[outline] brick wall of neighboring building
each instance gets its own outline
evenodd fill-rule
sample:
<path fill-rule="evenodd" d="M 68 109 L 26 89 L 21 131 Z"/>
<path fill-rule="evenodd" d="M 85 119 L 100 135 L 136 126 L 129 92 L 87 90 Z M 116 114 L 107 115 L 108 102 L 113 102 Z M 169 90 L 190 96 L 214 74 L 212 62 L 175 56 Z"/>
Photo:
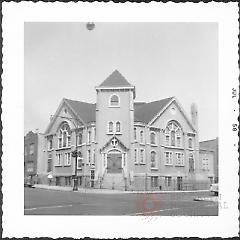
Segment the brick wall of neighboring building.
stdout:
<path fill-rule="evenodd" d="M 31 131 L 29 131 L 24 138 L 24 178 L 29 180 L 33 183 L 37 183 L 38 179 L 38 175 L 44 172 L 44 160 L 43 151 L 45 142 L 44 141 L 44 135 L 40 133 L 35 133 Z"/>
<path fill-rule="evenodd" d="M 202 150 L 206 150 L 213 151 L 214 156 L 213 161 L 214 174 L 215 178 L 215 182 L 218 182 L 218 153 L 219 155 L 218 150 L 218 137 L 215 139 L 209 140 L 200 142 L 200 149 Z"/>
<path fill-rule="evenodd" d="M 28 132 L 24 138 L 24 173 L 25 173 L 24 177 L 30 179 L 30 181 L 35 182 L 36 178 L 37 170 L 37 165 L 38 147 L 38 134 L 31 131 L 29 132 Z"/>

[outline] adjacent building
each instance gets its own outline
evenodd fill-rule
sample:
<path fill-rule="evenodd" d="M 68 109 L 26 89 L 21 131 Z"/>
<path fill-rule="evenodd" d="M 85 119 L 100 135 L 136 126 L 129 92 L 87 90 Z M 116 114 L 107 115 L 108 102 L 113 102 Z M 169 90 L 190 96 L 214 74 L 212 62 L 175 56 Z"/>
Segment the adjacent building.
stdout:
<path fill-rule="evenodd" d="M 67 99 L 63 99 L 45 131 L 45 150 L 42 164 L 45 168 L 41 177 L 41 182 L 46 182 L 50 175 L 53 185 L 71 186 L 73 177 L 77 171 L 78 184 L 82 187 L 89 187 L 134 190 L 182 190 L 205 189 L 209 188 L 210 181 L 209 174 L 213 174 L 212 167 L 208 175 L 203 168 L 199 153 L 200 153 L 198 135 L 198 114 L 196 105 L 192 103 L 190 120 L 175 96 L 147 103 L 135 101 L 136 93 L 135 85 L 130 84 L 116 69 L 108 78 L 95 88 L 96 94 L 96 104 Z M 75 150 L 79 151 L 77 157 L 71 155 Z"/>
<path fill-rule="evenodd" d="M 37 132 L 35 133 L 31 131 L 29 131 L 24 138 L 24 178 L 29 180 L 33 184 L 38 182 L 38 175 L 40 171 L 46 173 L 45 169 L 43 165 L 44 163 L 43 158 L 43 152 L 45 141 L 43 134 Z"/>
<path fill-rule="evenodd" d="M 207 159 L 212 158 L 212 160 L 209 160 L 209 163 L 210 165 L 212 161 L 213 167 L 213 176 L 214 174 L 213 182 L 218 182 L 218 137 L 215 139 L 213 139 L 200 142 L 200 149 L 203 154 L 203 160 L 204 158 Z M 207 155 L 210 155 L 208 158 Z M 207 160 L 204 161 L 207 162 Z"/>

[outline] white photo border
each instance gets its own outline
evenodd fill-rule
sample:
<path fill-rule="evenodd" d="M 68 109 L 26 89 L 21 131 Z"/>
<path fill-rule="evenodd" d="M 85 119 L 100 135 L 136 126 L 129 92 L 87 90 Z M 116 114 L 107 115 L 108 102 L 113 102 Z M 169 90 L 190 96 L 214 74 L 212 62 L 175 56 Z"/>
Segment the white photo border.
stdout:
<path fill-rule="evenodd" d="M 3 19 L 2 25 L 3 33 L 3 71 L 2 80 L 3 90 L 2 94 L 3 154 L 2 158 L 3 200 L 3 237 L 50 237 L 54 238 L 61 237 L 71 237 L 75 238 L 86 237 L 98 238 L 161 237 L 230 237 L 237 236 L 239 231 L 238 192 L 238 171 L 239 167 L 238 158 L 238 133 L 232 131 L 232 124 L 237 123 L 238 111 L 238 101 L 232 99 L 232 88 L 238 89 L 238 7 L 237 3 L 174 3 L 170 2 L 166 3 L 101 3 L 97 2 L 91 3 L 66 3 L 58 2 L 52 3 L 34 2 L 7 3 L 2 3 Z M 158 217 L 156 221 L 148 222 L 139 217 L 109 216 L 102 217 L 98 216 L 24 216 L 24 209 L 23 166 L 24 148 L 24 56 L 23 52 L 24 42 L 24 22 L 42 22 L 86 22 L 90 21 L 99 22 L 206 22 L 217 22 L 219 26 L 219 177 L 221 197 L 221 201 L 226 202 L 227 208 L 219 208 L 219 216 L 191 217 Z"/>

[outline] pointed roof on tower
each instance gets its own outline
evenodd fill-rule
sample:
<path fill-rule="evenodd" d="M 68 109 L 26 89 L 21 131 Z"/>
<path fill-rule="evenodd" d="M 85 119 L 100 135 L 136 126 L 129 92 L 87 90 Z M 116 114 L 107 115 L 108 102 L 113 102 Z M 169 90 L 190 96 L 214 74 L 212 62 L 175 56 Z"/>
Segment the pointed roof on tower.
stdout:
<path fill-rule="evenodd" d="M 125 78 L 118 70 L 115 70 L 112 74 L 105 79 L 99 86 L 95 87 L 96 91 L 101 90 L 123 89 L 130 89 L 132 92 L 133 90 L 133 97 L 135 100 L 135 86 L 131 85 Z"/>
<path fill-rule="evenodd" d="M 115 70 L 112 74 L 105 79 L 98 87 L 107 87 L 107 88 L 111 87 L 115 88 L 116 87 L 132 87 L 134 86 L 130 84 L 121 73 L 117 70 Z"/>

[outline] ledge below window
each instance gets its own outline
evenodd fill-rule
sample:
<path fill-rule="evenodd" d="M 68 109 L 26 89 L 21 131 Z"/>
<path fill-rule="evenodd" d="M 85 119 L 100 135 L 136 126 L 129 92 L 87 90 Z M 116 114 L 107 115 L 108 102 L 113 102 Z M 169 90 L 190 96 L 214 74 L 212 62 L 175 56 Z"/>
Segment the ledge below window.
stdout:
<path fill-rule="evenodd" d="M 151 147 L 157 147 L 159 145 L 155 144 L 150 144 Z"/>
<path fill-rule="evenodd" d="M 57 148 L 56 151 L 65 150 L 67 150 L 71 149 L 71 146 L 69 147 Z"/>
<path fill-rule="evenodd" d="M 173 149 L 179 149 L 184 150 L 184 148 L 183 147 L 171 146 L 162 145 L 163 147 Z"/>
<path fill-rule="evenodd" d="M 156 167 L 151 167 L 151 170 L 156 171 L 159 169 Z"/>

